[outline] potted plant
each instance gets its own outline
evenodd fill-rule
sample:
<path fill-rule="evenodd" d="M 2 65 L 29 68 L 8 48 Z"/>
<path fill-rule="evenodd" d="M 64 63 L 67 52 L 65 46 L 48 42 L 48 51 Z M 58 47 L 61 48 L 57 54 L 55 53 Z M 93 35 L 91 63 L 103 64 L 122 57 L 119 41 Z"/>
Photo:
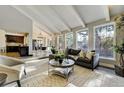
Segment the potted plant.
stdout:
<path fill-rule="evenodd" d="M 61 54 L 59 59 L 59 63 L 62 64 L 64 58 L 64 54 Z"/>
<path fill-rule="evenodd" d="M 59 53 L 55 55 L 55 60 L 59 62 L 61 65 L 65 56 L 63 55 L 65 54 L 60 53 Z"/>
<path fill-rule="evenodd" d="M 117 42 L 118 41 L 114 47 L 114 50 L 117 51 L 115 52 L 119 54 L 119 62 L 118 60 L 119 63 L 120 64 L 116 63 L 118 64 L 115 64 L 115 73 L 120 76 L 124 77 L 124 57 L 123 59 L 124 51 L 124 39 L 123 35 L 124 31 L 123 33 L 124 29 L 124 14 L 120 14 L 122 15 L 115 16 L 114 20 L 116 23 L 116 31 L 118 32 L 116 32 L 119 38 L 116 38 Z M 120 45 L 120 40 L 123 40 L 121 44 Z"/>
<path fill-rule="evenodd" d="M 119 63 L 120 61 L 120 66 L 124 67 L 124 57 L 123 59 L 124 51 L 124 38 L 123 41 L 120 45 L 115 45 L 114 48 L 115 52 L 119 54 L 120 54 Z"/>

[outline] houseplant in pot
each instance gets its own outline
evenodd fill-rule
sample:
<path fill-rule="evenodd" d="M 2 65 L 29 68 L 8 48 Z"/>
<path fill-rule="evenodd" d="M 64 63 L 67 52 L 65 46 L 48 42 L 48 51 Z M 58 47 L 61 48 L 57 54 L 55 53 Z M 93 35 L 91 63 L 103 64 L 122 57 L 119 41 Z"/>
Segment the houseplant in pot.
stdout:
<path fill-rule="evenodd" d="M 114 17 L 114 20 L 116 24 L 116 41 L 117 41 L 115 46 L 114 47 L 115 52 L 118 54 L 116 58 L 117 58 L 117 61 L 115 65 L 115 73 L 120 76 L 123 76 L 124 78 L 124 35 L 123 37 L 124 33 L 124 14 L 119 14 L 119 15 Z M 121 41 L 123 42 L 120 42 Z"/>
<path fill-rule="evenodd" d="M 121 45 L 118 45 L 114 46 L 114 48 L 117 54 L 118 53 L 120 55 L 119 60 L 119 64 L 115 64 L 115 73 L 120 76 L 124 77 L 124 39 L 123 42 Z"/>
<path fill-rule="evenodd" d="M 61 64 L 62 64 L 64 57 L 65 57 L 63 53 L 59 53 L 57 54 L 56 54 L 54 58 L 55 58 L 55 60 L 59 62 Z"/>
<path fill-rule="evenodd" d="M 115 52 L 119 54 L 120 55 L 119 62 L 120 62 L 119 65 L 123 67 L 124 67 L 124 57 L 123 59 L 124 51 L 124 38 L 123 41 L 120 45 L 115 45 L 114 48 Z"/>

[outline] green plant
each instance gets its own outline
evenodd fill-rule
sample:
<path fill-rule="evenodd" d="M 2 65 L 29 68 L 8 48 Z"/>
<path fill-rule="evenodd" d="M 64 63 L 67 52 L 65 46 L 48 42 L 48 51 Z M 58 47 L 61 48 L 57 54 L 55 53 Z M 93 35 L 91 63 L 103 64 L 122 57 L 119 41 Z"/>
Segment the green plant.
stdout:
<path fill-rule="evenodd" d="M 121 66 L 124 66 L 124 57 L 123 59 L 124 51 L 124 38 L 123 41 L 120 45 L 115 45 L 114 48 L 115 52 L 119 54 L 120 54 L 120 58 L 119 61 Z"/>
<path fill-rule="evenodd" d="M 121 44 L 119 45 L 114 45 L 114 49 L 116 53 L 123 54 L 124 54 L 124 39 L 123 39 Z"/>
<path fill-rule="evenodd" d="M 64 58 L 64 54 L 57 54 L 54 56 L 61 59 L 62 58 Z"/>
<path fill-rule="evenodd" d="M 65 56 L 63 53 L 57 53 L 59 54 L 55 54 L 55 60 L 63 59 Z"/>
<path fill-rule="evenodd" d="M 56 54 L 57 52 L 56 48 L 53 46 L 52 46 L 51 50 L 53 54 Z"/>
<path fill-rule="evenodd" d="M 124 28 L 124 14 L 122 14 L 114 17 L 114 21 L 116 22 L 116 27 L 119 31 L 123 26 Z"/>

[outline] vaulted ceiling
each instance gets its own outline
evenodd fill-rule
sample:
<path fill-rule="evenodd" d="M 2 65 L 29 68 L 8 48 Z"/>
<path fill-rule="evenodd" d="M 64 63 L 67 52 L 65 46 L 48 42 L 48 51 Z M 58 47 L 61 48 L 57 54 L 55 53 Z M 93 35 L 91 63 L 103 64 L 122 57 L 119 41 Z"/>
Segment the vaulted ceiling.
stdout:
<path fill-rule="evenodd" d="M 92 22 L 95 21 L 102 19 L 106 19 L 106 21 L 110 21 L 110 17 L 117 14 L 124 12 L 124 6 L 118 5 L 119 6 L 110 5 L 112 6 L 100 5 L 67 5 L 34 5 L 26 5 L 24 6 L 12 6 L 22 13 L 27 16 L 31 19 L 39 23 L 45 30 L 52 31 L 54 33 L 58 33 L 64 31 L 71 31 L 71 29 L 72 29 L 79 26 L 85 27 L 86 25 L 87 24 Z"/>

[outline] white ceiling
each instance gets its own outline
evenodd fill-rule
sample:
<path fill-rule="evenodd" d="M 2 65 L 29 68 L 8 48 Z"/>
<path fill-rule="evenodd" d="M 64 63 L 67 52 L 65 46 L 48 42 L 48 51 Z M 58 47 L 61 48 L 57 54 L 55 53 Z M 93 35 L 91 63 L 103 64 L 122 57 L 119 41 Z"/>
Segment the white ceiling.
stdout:
<path fill-rule="evenodd" d="M 124 12 L 124 5 L 113 5 L 115 6 L 110 6 L 110 11 L 111 9 L 110 14 L 113 15 L 119 14 Z"/>
<path fill-rule="evenodd" d="M 97 20 L 105 18 L 104 12 L 103 11 L 103 7 L 99 5 L 96 5 L 92 6 L 94 5 L 89 5 L 85 6 L 84 4 L 84 6 L 78 5 L 80 6 L 75 6 L 80 15 L 83 20 L 84 18 L 85 23 L 89 23 Z"/>
<path fill-rule="evenodd" d="M 51 31 L 55 33 L 59 33 L 59 32 L 67 30 L 69 31 L 73 28 L 80 26 L 85 27 L 86 24 L 91 22 L 96 21 L 100 19 L 107 19 L 105 20 L 110 21 L 110 16 L 111 16 L 124 12 L 124 6 L 119 5 L 117 6 L 111 5 L 113 6 L 99 5 L 67 5 L 51 5 L 53 6 L 47 5 L 30 5 L 26 6 L 12 6 L 33 20 L 36 21 L 42 25 L 44 29 Z"/>
<path fill-rule="evenodd" d="M 27 17 L 18 11 L 14 8 L 10 6 L 5 5 L 4 7 L 4 5 L 0 5 L 0 29 L 2 29 L 6 31 L 13 32 L 29 32 L 27 33 L 31 32 L 32 28 L 32 21 Z"/>

